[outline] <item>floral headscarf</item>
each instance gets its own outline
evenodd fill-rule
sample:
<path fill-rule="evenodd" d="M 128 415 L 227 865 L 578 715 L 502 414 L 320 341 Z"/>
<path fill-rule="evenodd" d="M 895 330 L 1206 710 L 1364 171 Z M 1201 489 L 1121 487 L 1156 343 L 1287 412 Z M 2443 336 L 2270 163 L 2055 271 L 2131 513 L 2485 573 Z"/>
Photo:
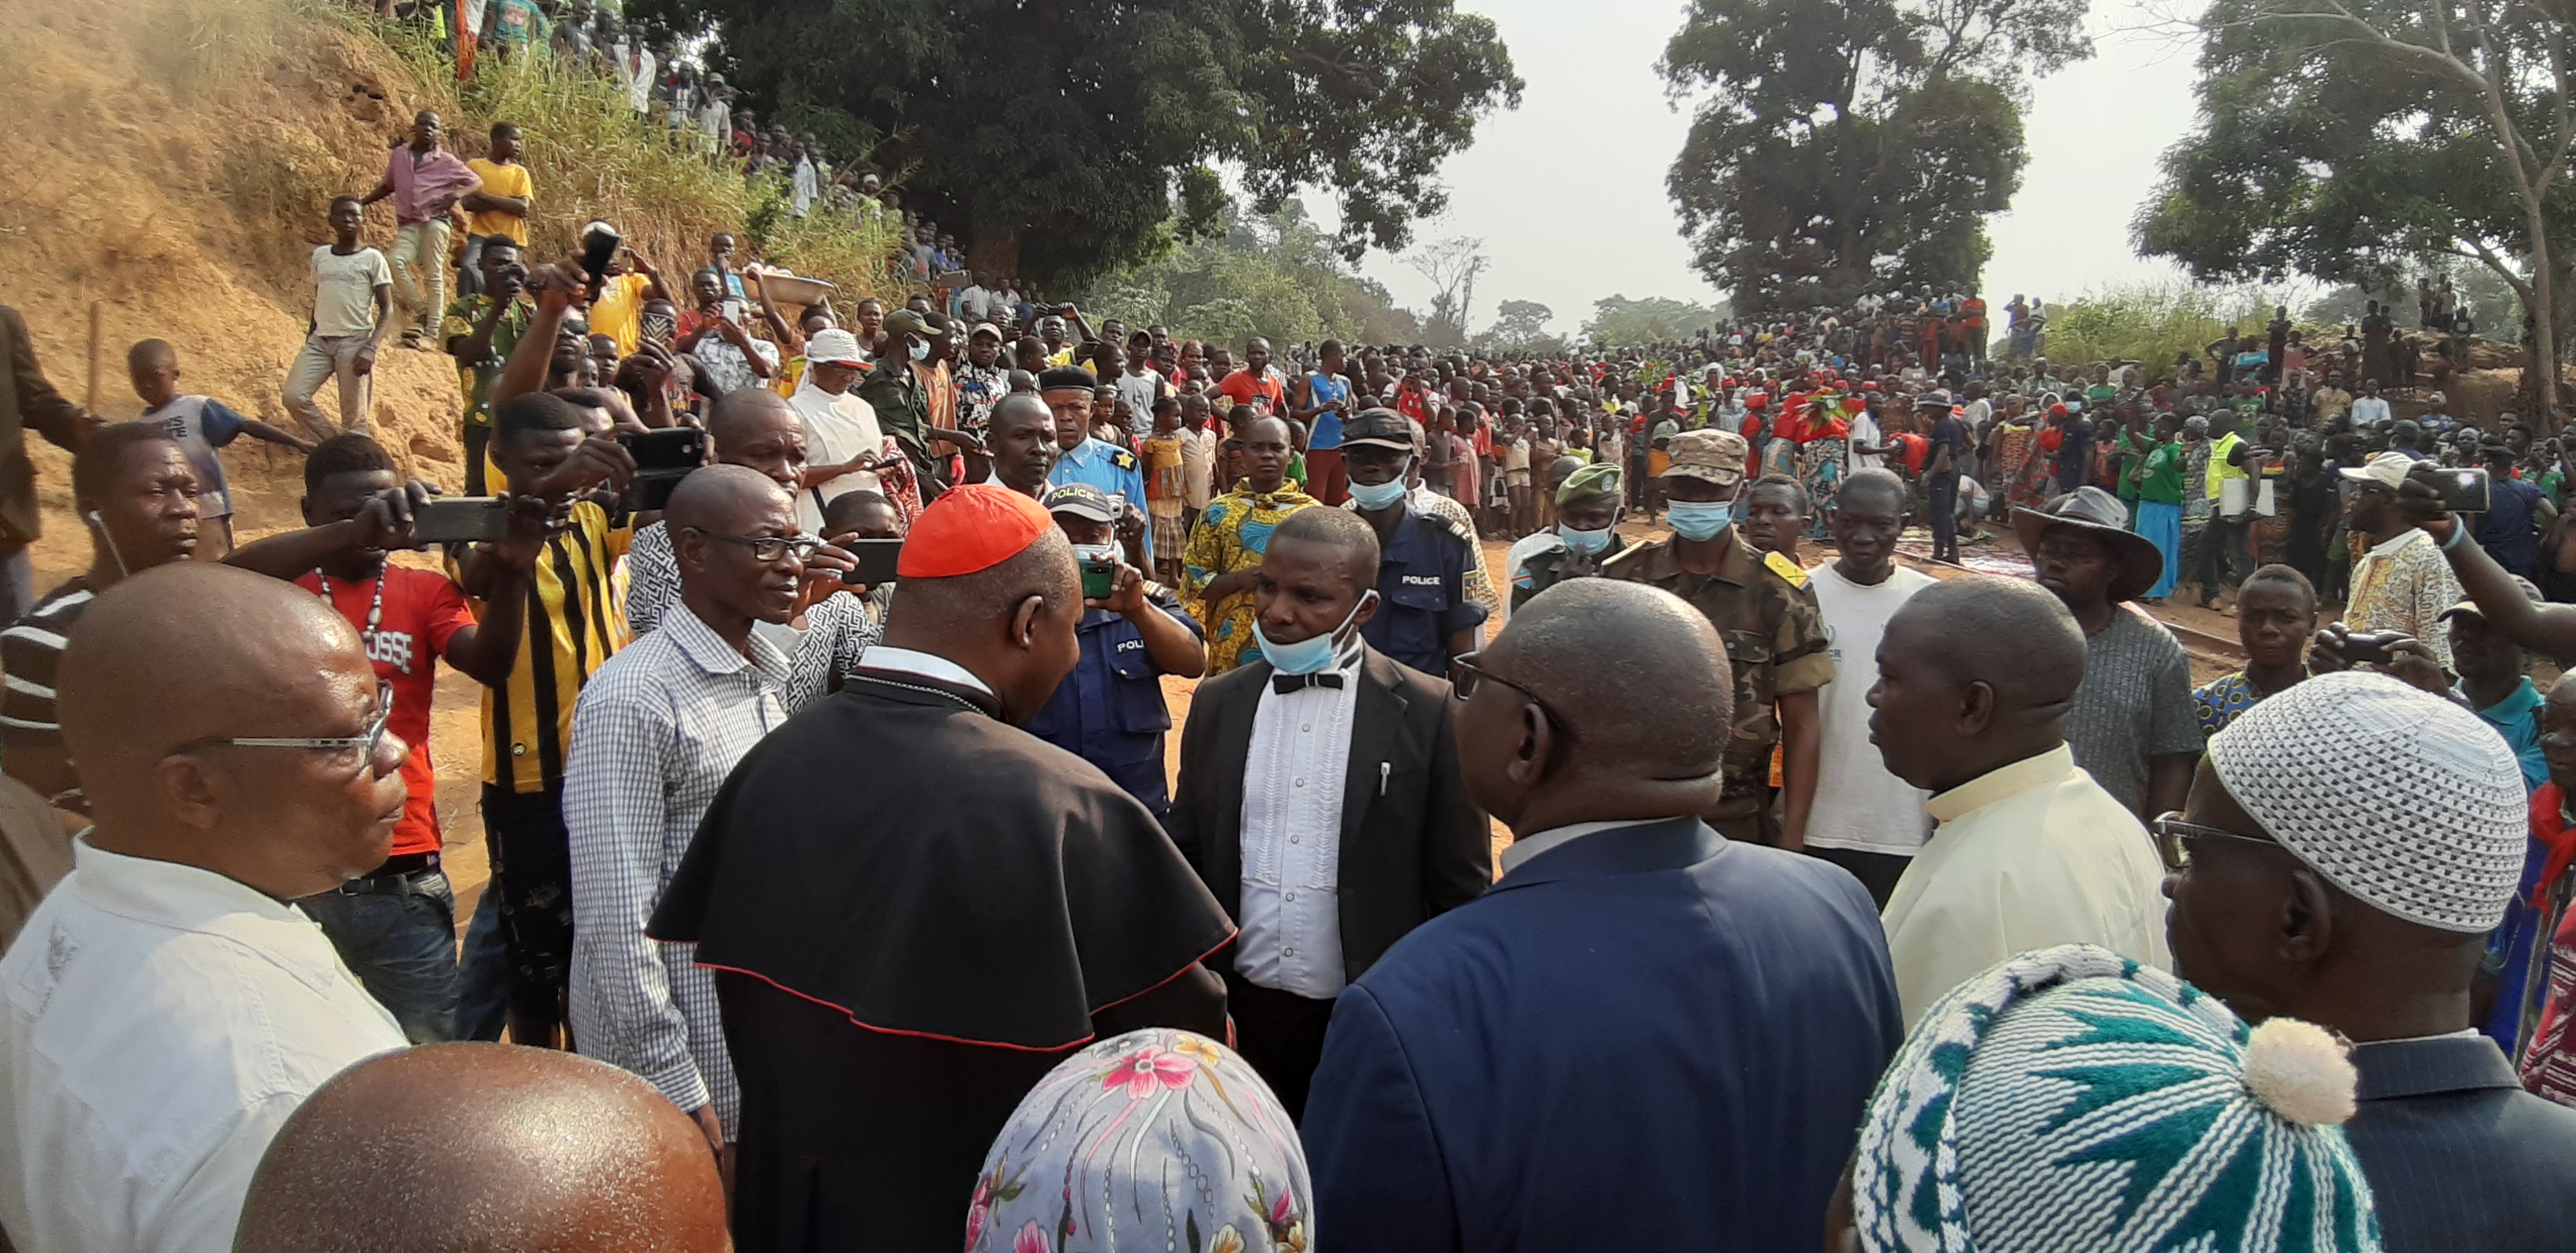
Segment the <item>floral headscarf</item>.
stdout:
<path fill-rule="evenodd" d="M 1185 1253 L 1305 1253 L 1311 1242 L 1309 1173 L 1295 1128 L 1270 1089 L 1239 1056 L 1216 1042 L 1184 1030 L 1148 1029 L 1096 1043 L 1060 1063 L 1023 1098 L 988 1155 L 967 1218 L 965 1249 L 1034 1253 L 1117 1253 L 1127 1250 Z"/>

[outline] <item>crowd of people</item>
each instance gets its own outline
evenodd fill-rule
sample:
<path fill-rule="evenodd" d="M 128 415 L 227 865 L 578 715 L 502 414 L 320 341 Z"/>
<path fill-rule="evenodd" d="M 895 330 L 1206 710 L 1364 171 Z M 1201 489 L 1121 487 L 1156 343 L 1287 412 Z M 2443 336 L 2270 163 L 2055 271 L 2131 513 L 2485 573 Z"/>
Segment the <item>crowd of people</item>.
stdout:
<path fill-rule="evenodd" d="M 155 338 L 128 353 L 141 419 L 108 424 L 49 385 L 18 315 L 1 309 L 0 620 L 0 1232 L 47 1253 L 373 1247 L 1122 1250 L 1617 1248 L 2544 1250 L 2576 1226 L 2576 685 L 2534 682 L 2532 659 L 2576 655 L 2576 609 L 2551 603 L 2563 447 L 2516 420 L 2459 420 L 2423 389 L 2376 321 L 2313 357 L 2287 319 L 2178 363 L 2046 361 L 2042 305 L 1902 294 L 1645 347 L 1534 354 L 1179 339 L 959 269 L 932 226 L 899 245 L 918 295 L 811 300 L 723 233 L 683 282 L 610 234 L 565 257 L 532 250 L 517 128 L 495 125 L 469 162 L 423 112 L 371 190 L 332 201 L 313 260 L 310 335 L 280 385 L 292 431 L 183 390 L 180 352 Z M 372 438 L 366 383 L 388 341 L 455 361 L 466 493 L 445 498 Z M 460 931 L 427 743 L 441 661 L 481 687 L 480 812 L 493 876 Z M 302 527 L 235 541 L 221 449 L 244 434 L 303 452 Z M 30 429 L 67 450 L 90 563 L 39 595 Z M 496 0 L 459 29 L 640 66 L 615 19 Z M 2141 608 L 2187 585 L 2233 612 L 2247 664 L 2196 688 L 2182 643 Z M 1986 520 L 2009 526 L 2029 578 L 1956 569 Z M 694 93 L 669 111 L 690 125 L 730 98 L 671 69 Z M 391 250 L 368 244 L 367 206 L 392 200 Z"/>

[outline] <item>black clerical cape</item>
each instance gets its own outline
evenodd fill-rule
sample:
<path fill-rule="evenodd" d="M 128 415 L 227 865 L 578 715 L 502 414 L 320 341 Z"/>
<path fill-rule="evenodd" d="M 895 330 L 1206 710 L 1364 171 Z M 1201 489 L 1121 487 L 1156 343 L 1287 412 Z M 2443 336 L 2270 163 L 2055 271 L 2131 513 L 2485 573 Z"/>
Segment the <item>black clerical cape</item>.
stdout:
<path fill-rule="evenodd" d="M 1179 978 L 1232 938 L 1231 923 L 1146 809 L 1088 762 L 999 721 L 989 695 L 906 672 L 859 671 L 841 693 L 774 731 L 737 765 L 713 804 L 648 928 L 657 939 L 695 942 L 697 962 L 716 971 L 727 1042 L 742 1088 L 732 1229 L 741 1252 L 957 1248 L 983 1156 L 1020 1098 L 1055 1064 L 1099 1034 L 1158 1024 L 1223 1036 L 1224 1007 L 1212 980 Z"/>

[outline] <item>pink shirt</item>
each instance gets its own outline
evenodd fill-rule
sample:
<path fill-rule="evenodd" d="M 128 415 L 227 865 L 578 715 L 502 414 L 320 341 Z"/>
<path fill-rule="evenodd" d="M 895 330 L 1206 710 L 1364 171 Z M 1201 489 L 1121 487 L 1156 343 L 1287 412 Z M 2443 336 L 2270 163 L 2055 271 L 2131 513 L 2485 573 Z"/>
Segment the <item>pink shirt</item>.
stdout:
<path fill-rule="evenodd" d="M 424 154 L 415 153 L 409 142 L 396 145 L 389 155 L 386 180 L 392 187 L 398 225 L 418 224 L 442 216 L 439 201 L 477 189 L 481 182 L 464 161 L 441 147 Z"/>

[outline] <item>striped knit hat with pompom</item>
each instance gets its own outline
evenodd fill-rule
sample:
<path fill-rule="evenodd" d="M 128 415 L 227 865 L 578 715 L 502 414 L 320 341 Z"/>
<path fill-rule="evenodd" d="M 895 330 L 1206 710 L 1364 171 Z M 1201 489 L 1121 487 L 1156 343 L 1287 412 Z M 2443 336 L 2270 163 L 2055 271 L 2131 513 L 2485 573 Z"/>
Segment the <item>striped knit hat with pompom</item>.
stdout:
<path fill-rule="evenodd" d="M 2338 1124 L 2353 1113 L 2355 1076 L 2341 1041 L 2309 1023 L 2277 1018 L 2250 1032 L 2222 1003 L 2170 975 L 2093 946 L 2069 945 L 2013 957 L 1953 990 L 1912 1030 L 1873 1097 L 1861 1133 L 1853 1181 L 1856 1224 L 1867 1253 L 2136 1253 L 2207 1248 L 2240 1253 L 2378 1253 L 2381 1240 L 2367 1185 Z"/>

